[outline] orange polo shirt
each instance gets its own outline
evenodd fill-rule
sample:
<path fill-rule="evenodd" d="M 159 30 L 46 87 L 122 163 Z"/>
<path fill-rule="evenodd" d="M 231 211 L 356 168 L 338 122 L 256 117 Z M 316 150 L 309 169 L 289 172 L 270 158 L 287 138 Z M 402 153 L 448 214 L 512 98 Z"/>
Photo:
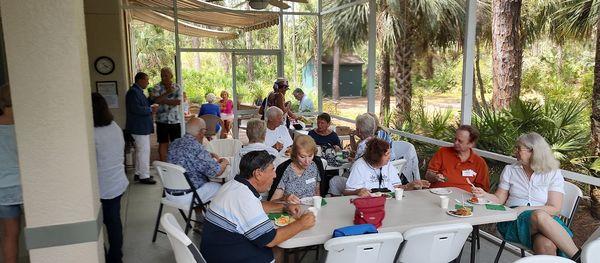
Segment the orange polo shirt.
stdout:
<path fill-rule="evenodd" d="M 430 187 L 432 188 L 445 187 L 457 187 L 469 192 L 471 191 L 471 187 L 466 180 L 467 177 L 475 186 L 480 187 L 489 193 L 490 185 L 488 167 L 484 159 L 478 155 L 471 149 L 470 157 L 464 162 L 461 161 L 456 152 L 452 147 L 442 147 L 439 151 L 434 154 L 428 165 L 428 169 L 443 174 L 449 181 L 432 183 Z"/>

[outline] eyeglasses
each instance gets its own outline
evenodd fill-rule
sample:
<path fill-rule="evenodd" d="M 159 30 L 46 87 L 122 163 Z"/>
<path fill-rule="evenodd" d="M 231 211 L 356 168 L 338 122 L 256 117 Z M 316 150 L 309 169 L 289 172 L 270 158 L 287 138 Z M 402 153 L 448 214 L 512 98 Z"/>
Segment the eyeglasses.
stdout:
<path fill-rule="evenodd" d="M 528 151 L 531 152 L 532 150 L 532 149 L 525 147 L 515 147 L 515 149 L 514 150 L 518 152 L 524 152 Z"/>

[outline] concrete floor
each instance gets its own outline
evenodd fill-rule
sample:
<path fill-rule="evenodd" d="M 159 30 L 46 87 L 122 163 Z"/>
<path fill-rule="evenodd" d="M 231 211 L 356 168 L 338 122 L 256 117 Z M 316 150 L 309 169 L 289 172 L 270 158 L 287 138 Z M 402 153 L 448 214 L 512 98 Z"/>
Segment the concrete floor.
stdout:
<path fill-rule="evenodd" d="M 161 192 L 161 186 L 158 184 L 153 186 L 149 185 L 143 185 L 133 183 L 130 187 L 123 201 L 124 234 L 125 238 L 124 243 L 124 262 L 129 263 L 158 263 L 175 262 L 168 239 L 165 235 L 159 233 L 155 243 L 151 243 L 152 233 L 158 209 Z M 481 241 L 481 249 L 477 254 L 477 262 L 493 262 L 498 247 L 482 238 Z M 500 262 L 506 263 L 515 261 L 519 258 L 508 251 L 504 251 Z M 464 248 L 461 262 L 470 263 L 469 256 L 470 244 L 468 241 Z M 191 231 L 189 236 L 199 247 L 200 239 L 199 235 Z M 174 214 L 180 220 L 180 224 L 184 225 L 178 212 L 174 209 L 167 208 L 166 211 Z M 306 256 L 302 263 L 315 262 L 314 254 Z"/>

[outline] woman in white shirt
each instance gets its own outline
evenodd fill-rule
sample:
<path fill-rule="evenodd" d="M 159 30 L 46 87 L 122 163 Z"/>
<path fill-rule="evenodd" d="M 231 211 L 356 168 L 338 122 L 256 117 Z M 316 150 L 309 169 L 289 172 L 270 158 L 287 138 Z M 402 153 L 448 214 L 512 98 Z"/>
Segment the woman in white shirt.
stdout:
<path fill-rule="evenodd" d="M 125 144 L 121 128 L 113 121 L 113 117 L 104 98 L 98 93 L 93 93 L 92 98 L 94 129 L 94 136 L 96 151 L 98 179 L 103 216 L 103 222 L 106 226 L 109 244 L 109 248 L 106 258 L 106 262 L 114 263 L 122 263 L 122 247 L 123 241 L 121 217 L 120 216 L 120 205 L 121 197 L 127 188 L 129 183 L 126 177 L 124 167 L 124 146 Z"/>
<path fill-rule="evenodd" d="M 385 191 L 384 189 L 391 191 L 395 188 L 403 188 L 407 190 L 429 186 L 429 182 L 424 180 L 416 180 L 403 186 L 399 176 L 399 172 L 390 162 L 390 145 L 386 141 L 376 138 L 372 138 L 367 143 L 364 155 L 354 163 L 351 169 L 350 174 L 346 183 L 346 188 L 342 194 L 349 195 L 370 196 L 371 190 Z"/>
<path fill-rule="evenodd" d="M 519 243 L 531 249 L 537 254 L 556 255 L 558 249 L 570 257 L 578 257 L 579 252 L 571 237 L 572 233 L 558 217 L 562 205 L 564 193 L 564 180 L 559 169 L 559 162 L 554 158 L 550 147 L 543 137 L 533 132 L 519 136 L 516 145 L 516 156 L 518 161 L 516 164 L 508 165 L 503 170 L 497 190 L 494 194 L 490 194 L 479 188 L 474 188 L 473 193 L 478 196 L 484 197 L 495 203 L 504 204 L 517 210 L 520 213 L 516 221 L 498 223 L 497 228 L 506 241 Z"/>

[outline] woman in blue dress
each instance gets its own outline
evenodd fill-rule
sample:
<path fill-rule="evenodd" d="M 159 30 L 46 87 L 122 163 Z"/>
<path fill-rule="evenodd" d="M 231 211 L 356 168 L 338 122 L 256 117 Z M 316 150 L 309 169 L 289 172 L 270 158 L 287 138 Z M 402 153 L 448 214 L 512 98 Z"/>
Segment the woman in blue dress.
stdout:
<path fill-rule="evenodd" d="M 568 256 L 577 259 L 580 253 L 572 239 L 572 233 L 561 220 L 558 216 L 561 210 L 564 194 L 564 180 L 559 168 L 559 163 L 554 157 L 550 147 L 543 137 L 533 132 L 519 136 L 515 150 L 518 163 L 506 166 L 503 170 L 497 190 L 494 194 L 486 193 L 482 188 L 474 188 L 473 192 L 476 196 L 483 197 L 494 203 L 504 204 L 516 210 L 519 214 L 516 221 L 498 223 L 497 228 L 505 240 L 522 244 L 532 250 L 537 254 L 556 255 L 558 249 Z"/>

